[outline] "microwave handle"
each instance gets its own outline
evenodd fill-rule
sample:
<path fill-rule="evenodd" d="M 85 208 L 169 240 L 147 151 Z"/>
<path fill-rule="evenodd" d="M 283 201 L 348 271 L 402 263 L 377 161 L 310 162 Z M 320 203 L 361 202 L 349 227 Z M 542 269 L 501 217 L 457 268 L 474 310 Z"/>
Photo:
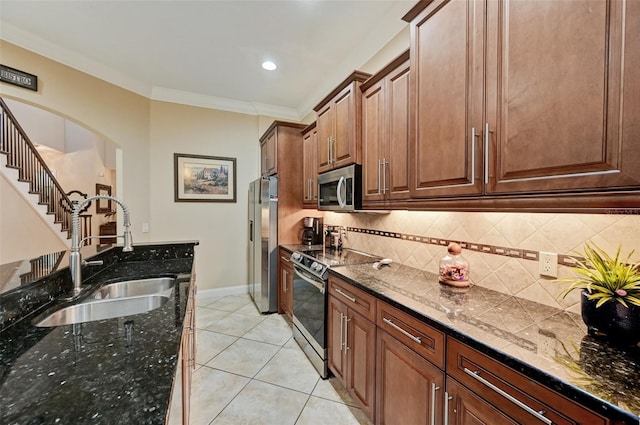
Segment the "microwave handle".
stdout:
<path fill-rule="evenodd" d="M 341 176 L 338 182 L 337 189 L 337 197 L 338 203 L 341 208 L 345 208 L 346 206 L 346 201 L 342 199 L 341 195 L 341 191 L 342 187 L 346 180 L 345 176 Z M 346 188 L 345 190 L 345 197 L 346 195 Z"/>

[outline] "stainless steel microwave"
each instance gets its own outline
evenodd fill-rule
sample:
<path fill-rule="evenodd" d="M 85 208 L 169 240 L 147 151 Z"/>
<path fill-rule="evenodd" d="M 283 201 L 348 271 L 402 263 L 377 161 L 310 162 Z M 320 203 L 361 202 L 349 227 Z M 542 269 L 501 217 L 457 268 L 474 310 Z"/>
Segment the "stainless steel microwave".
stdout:
<path fill-rule="evenodd" d="M 341 211 L 346 212 L 359 210 L 362 206 L 362 174 L 361 165 L 357 164 L 353 164 L 342 168 L 326 172 L 318 176 L 318 210 L 335 211 Z"/>

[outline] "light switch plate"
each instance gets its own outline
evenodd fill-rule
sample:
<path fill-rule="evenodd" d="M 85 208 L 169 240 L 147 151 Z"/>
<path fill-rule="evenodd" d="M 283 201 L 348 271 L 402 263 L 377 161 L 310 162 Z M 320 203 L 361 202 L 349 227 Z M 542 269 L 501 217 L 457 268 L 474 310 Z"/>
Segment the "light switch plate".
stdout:
<path fill-rule="evenodd" d="M 143 223 L 142 226 L 142 232 L 145 233 L 149 233 L 150 229 L 149 223 Z"/>
<path fill-rule="evenodd" d="M 558 256 L 556 253 L 544 252 L 539 252 L 539 275 L 544 276 L 556 278 L 558 274 Z"/>

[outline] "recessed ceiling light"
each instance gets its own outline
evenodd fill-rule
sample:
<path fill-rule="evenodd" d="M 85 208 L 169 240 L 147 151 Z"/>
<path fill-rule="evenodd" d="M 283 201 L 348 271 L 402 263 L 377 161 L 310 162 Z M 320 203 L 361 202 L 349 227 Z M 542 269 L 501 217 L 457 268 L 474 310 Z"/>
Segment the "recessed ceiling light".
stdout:
<path fill-rule="evenodd" d="M 275 63 L 271 61 L 266 61 L 262 63 L 262 67 L 263 69 L 271 71 L 276 69 L 277 67 Z"/>

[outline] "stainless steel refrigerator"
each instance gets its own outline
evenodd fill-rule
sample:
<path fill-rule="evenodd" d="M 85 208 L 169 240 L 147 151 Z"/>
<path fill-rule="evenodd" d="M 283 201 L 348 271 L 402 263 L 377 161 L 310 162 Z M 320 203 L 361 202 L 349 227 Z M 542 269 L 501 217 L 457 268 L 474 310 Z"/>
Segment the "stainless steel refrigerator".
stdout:
<path fill-rule="evenodd" d="M 278 191 L 277 176 L 259 178 L 249 184 L 249 238 L 248 291 L 256 306 L 261 313 L 277 312 L 278 296 L 277 268 L 278 264 L 278 222 L 277 218 L 278 198 Z"/>

